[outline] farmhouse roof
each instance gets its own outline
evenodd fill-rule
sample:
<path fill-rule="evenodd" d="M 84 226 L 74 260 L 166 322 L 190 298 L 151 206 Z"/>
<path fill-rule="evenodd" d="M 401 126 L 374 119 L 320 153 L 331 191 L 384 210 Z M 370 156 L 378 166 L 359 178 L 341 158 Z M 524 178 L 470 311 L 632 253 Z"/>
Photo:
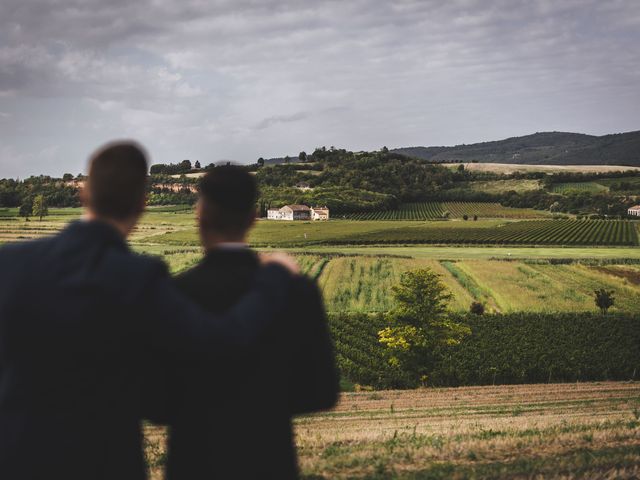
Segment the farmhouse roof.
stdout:
<path fill-rule="evenodd" d="M 635 210 L 633 211 L 637 210 L 640 211 L 640 205 L 635 205 L 637 206 L 633 206 L 628 209 L 631 210 Z"/>
<path fill-rule="evenodd" d="M 294 211 L 309 211 L 310 209 L 311 208 L 305 205 L 286 205 L 286 207 L 287 207 Z"/>

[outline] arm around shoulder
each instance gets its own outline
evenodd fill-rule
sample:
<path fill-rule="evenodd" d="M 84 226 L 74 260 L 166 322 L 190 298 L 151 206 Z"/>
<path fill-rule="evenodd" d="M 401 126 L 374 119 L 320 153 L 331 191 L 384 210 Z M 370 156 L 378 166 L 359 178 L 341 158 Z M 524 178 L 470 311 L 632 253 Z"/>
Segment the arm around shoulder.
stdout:
<path fill-rule="evenodd" d="M 290 321 L 294 323 L 292 330 L 297 338 L 293 338 L 295 360 L 292 364 L 292 381 L 290 399 L 290 409 L 293 414 L 302 414 L 332 408 L 337 402 L 339 390 L 339 376 L 335 360 L 334 348 L 320 291 L 315 283 L 306 278 L 299 278 L 294 289 L 297 301 L 295 310 Z"/>

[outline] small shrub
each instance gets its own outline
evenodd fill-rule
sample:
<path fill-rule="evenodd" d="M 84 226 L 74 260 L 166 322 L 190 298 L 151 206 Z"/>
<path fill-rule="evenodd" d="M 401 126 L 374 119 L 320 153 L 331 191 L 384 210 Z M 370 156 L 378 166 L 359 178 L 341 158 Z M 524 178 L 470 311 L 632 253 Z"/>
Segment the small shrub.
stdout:
<path fill-rule="evenodd" d="M 485 307 L 483 303 L 476 301 L 475 301 L 471 303 L 470 308 L 470 313 L 477 315 L 483 315 L 485 312 Z"/>
<path fill-rule="evenodd" d="M 595 298 L 594 298 L 596 306 L 598 307 L 603 315 L 607 313 L 608 309 L 614 305 L 615 301 L 614 295 L 614 291 L 602 288 L 598 290 L 594 291 Z"/>

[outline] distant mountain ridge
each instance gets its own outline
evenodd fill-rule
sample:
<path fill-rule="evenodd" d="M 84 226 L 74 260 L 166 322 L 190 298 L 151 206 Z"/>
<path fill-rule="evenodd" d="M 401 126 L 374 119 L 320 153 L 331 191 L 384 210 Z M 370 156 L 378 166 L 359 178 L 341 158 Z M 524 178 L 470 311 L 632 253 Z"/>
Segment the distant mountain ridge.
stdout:
<path fill-rule="evenodd" d="M 613 165 L 640 166 L 640 131 L 637 131 L 599 136 L 556 131 L 537 133 L 525 136 L 508 138 L 503 140 L 453 146 L 413 147 L 396 148 L 391 151 L 396 153 L 437 163 L 445 162 L 468 163 L 472 162 L 487 163 L 570 165 Z"/>

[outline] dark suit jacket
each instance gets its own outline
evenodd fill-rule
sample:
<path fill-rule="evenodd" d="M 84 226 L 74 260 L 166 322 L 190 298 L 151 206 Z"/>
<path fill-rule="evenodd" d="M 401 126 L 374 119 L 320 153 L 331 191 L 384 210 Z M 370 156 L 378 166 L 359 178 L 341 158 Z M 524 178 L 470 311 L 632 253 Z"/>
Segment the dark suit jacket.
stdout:
<path fill-rule="evenodd" d="M 172 405 L 167 476 L 168 480 L 223 479 L 291 479 L 297 477 L 297 464 L 292 435 L 291 417 L 295 413 L 304 413 L 330 408 L 337 401 L 338 379 L 322 301 L 316 285 L 306 278 L 299 277 L 288 295 L 289 306 L 282 320 L 269 330 L 252 352 L 221 355 L 216 363 L 199 362 L 200 368 L 177 363 L 170 386 L 172 392 L 177 394 Z M 249 288 L 258 268 L 257 256 L 250 250 L 211 250 L 199 265 L 176 278 L 176 283 L 182 292 L 211 312 L 220 313 L 227 311 Z"/>
<path fill-rule="evenodd" d="M 142 380 L 148 372 L 143 371 L 144 361 L 152 348 L 178 356 L 198 352 L 202 357 L 215 350 L 250 348 L 282 309 L 285 299 L 280 290 L 288 291 L 292 278 L 279 267 L 264 268 L 244 302 L 219 319 L 191 303 L 174 288 L 163 263 L 158 260 L 133 254 L 116 231 L 104 222 L 75 222 L 58 235 L 48 239 L 6 246 L 0 249 L 0 478 L 10 480 L 62 479 L 67 480 L 117 479 L 144 479 L 145 473 L 141 444 Z"/>

